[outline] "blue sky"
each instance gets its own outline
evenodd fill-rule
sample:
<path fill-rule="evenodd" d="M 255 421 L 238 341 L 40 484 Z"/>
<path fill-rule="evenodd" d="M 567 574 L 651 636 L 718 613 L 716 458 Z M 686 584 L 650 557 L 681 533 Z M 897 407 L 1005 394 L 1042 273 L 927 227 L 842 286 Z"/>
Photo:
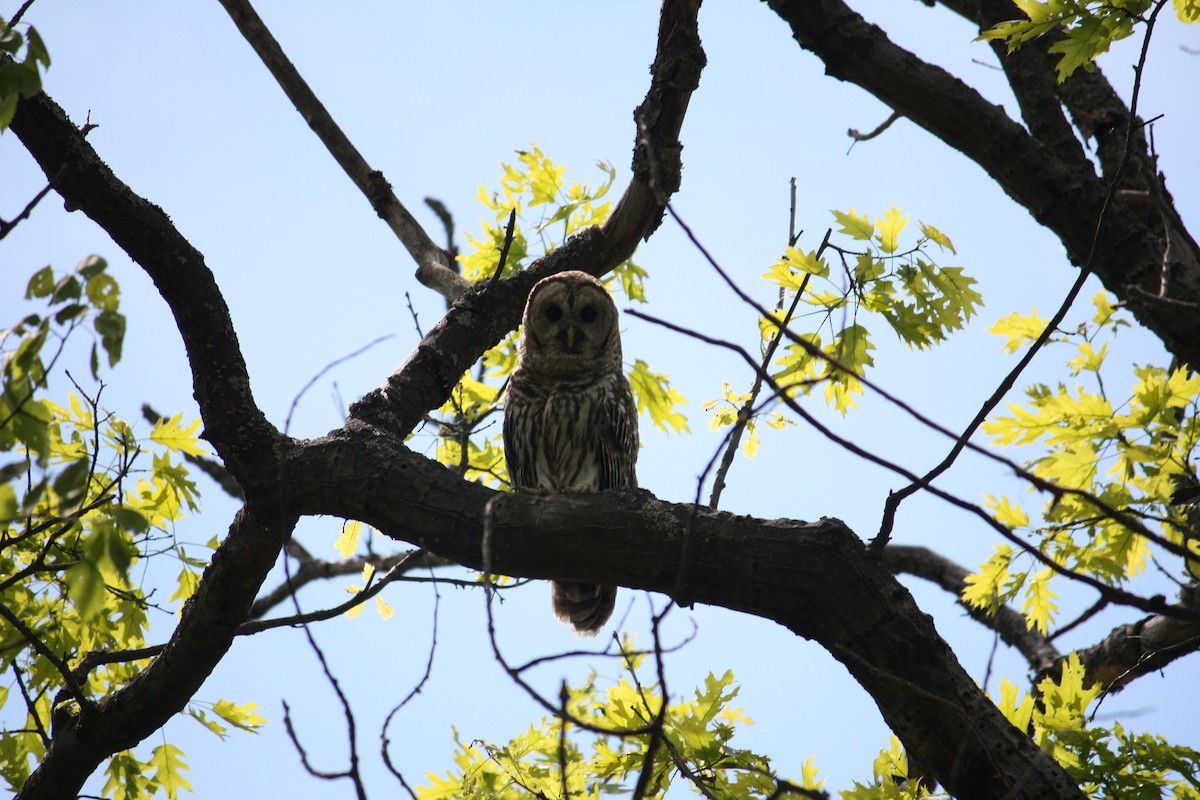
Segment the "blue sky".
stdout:
<path fill-rule="evenodd" d="M 98 124 L 88 139 L 121 179 L 163 209 L 202 253 L 226 295 L 260 406 L 280 427 L 298 391 L 325 365 L 383 335 L 392 338 L 332 371 L 302 399 L 292 423 L 293 435 L 314 437 L 340 424 L 345 403 L 380 384 L 418 341 L 405 294 L 426 330 L 440 317 L 444 302 L 413 279 L 414 264 L 302 121 L 217 4 L 42 2 L 28 12 L 55 59 L 45 87 L 76 121 Z M 713 0 L 701 10 L 700 29 L 709 61 L 683 127 L 685 176 L 674 206 L 722 265 L 766 303 L 774 291 L 758 278 L 779 255 L 787 234 L 789 177 L 798 181 L 797 222 L 805 249 L 816 247 L 836 208 L 880 216 L 892 204 L 950 234 L 959 254 L 946 260 L 978 279 L 986 305 L 967 330 L 932 352 L 914 352 L 878 332 L 875 380 L 950 428 L 964 426 L 1013 362 L 986 328 L 1011 311 L 1052 313 L 1075 276 L 1059 244 L 970 162 L 903 119 L 876 140 L 850 147 L 846 129 L 870 130 L 890 112 L 865 92 L 830 79 L 762 3 Z M 497 186 L 501 163 L 533 141 L 567 169 L 567 180 L 600 181 L 597 159 L 616 166 L 618 191 L 628 178 L 634 108 L 645 95 L 658 15 L 656 3 L 390 3 L 326 4 L 259 2 L 260 12 L 294 63 L 364 155 L 438 241 L 441 232 L 421 198 L 439 197 L 467 232 L 491 214 L 474 200 L 480 185 Z M 738 702 L 755 721 L 734 743 L 770 755 L 782 774 L 796 776 L 811 755 L 831 789 L 871 778 L 871 760 L 889 739 L 872 701 L 823 649 L 767 622 L 715 608 L 674 611 L 667 637 L 697 636 L 667 663 L 671 690 L 685 695 L 709 673 L 733 669 L 742 688 Z M 222 743 L 188 718 L 171 721 L 164 736 L 185 751 L 197 797 L 329 791 L 304 774 L 281 726 L 280 698 L 286 698 L 317 766 L 334 770 L 346 763 L 341 716 L 299 631 L 283 629 L 238 641 L 196 699 L 259 703 L 267 729 Z M 50 198 L 0 246 L 5 286 L 2 320 L 17 317 L 19 287 L 47 262 L 63 271 L 93 252 L 110 260 L 130 322 L 124 361 L 106 378 L 105 404 L 118 415 L 135 420 L 141 403 L 196 416 L 184 351 L 167 310 L 150 283 L 96 225 Z M 433 678 L 393 727 L 393 756 L 410 781 L 450 766 L 453 724 L 464 739 L 506 740 L 542 715 L 490 658 L 479 593 L 444 588 Z M 883 499 L 902 482 L 804 428 L 765 432 L 759 456 L 735 463 L 722 507 L 761 517 L 839 517 L 866 538 L 877 530 Z M 434 597 L 428 584 L 398 584 L 384 595 L 399 613 L 386 623 L 369 611 L 313 629 L 355 706 L 369 787 L 378 798 L 396 789 L 376 758 L 379 721 L 424 672 Z M 687 398 L 691 434 L 665 436 L 643 420 L 639 483 L 664 499 L 685 503 L 695 495 L 697 477 L 720 443 L 699 404 L 719 396 L 723 381 L 744 392 L 752 377 L 736 358 L 626 316 L 624 353 L 668 374 Z M 1184 220 L 1200 220 L 1200 165 L 1193 150 L 1200 111 L 1188 99 L 1200 61 L 1179 46 L 1200 47 L 1199 32 L 1167 19 L 1154 42 L 1141 101 L 1142 118 L 1166 114 L 1154 127 L 1160 162 Z M 649 271 L 647 312 L 754 347 L 756 313 L 740 304 L 669 221 L 634 258 Z M 876 1 L 854 5 L 918 54 L 956 72 L 995 102 L 1015 109 L 990 52 L 962 20 L 919 4 Z M 1100 712 L 1199 748 L 1193 712 L 1180 706 L 1200 675 L 1194 656 L 1106 701 Z M 934 466 L 948 447 L 872 396 L 843 419 L 812 398 L 808 406 L 842 434 L 919 472 Z M 932 547 L 969 566 L 987 558 L 997 540 L 980 523 L 932 498 L 915 497 L 901 507 L 895 540 Z M 536 583 L 511 594 L 500 610 L 501 640 L 514 657 L 574 648 L 574 637 L 548 615 L 548 587 Z M 993 641 L 937 588 L 905 579 L 971 674 L 983 680 Z M 11 218 L 45 182 L 12 134 L 0 137 L 0 215 Z M 969 499 L 1024 489 L 992 465 L 970 455 L 941 485 Z M 178 526 L 179 541 L 201 543 L 226 529 L 236 506 L 204 482 L 204 512 Z M 332 559 L 338 520 L 305 520 L 297 536 L 312 552 Z M 1116 354 L 1127 362 L 1166 364 L 1154 338 L 1126 330 Z M 563 677 L 616 674 L 612 662 L 549 666 L 538 678 L 551 695 Z M 1137 614 L 1115 610 L 1059 643 L 1084 647 Z M 616 612 L 645 637 L 650 598 L 624 590 Z M 1102 62 L 1127 97 L 1136 43 L 1126 42 Z M 1066 353 L 1051 350 L 1038 357 L 1027 380 L 1058 381 Z M 341 602 L 347 580 L 304 591 L 306 610 Z M 1000 649 L 992 675 L 1024 682 L 1025 663 Z M 1091 317 L 1089 284 L 1066 327 Z M 410 446 L 432 455 L 433 436 L 418 433 Z M 1080 610 L 1092 597 L 1058 587 Z M 173 620 L 164 614 L 154 630 L 164 638 Z"/>

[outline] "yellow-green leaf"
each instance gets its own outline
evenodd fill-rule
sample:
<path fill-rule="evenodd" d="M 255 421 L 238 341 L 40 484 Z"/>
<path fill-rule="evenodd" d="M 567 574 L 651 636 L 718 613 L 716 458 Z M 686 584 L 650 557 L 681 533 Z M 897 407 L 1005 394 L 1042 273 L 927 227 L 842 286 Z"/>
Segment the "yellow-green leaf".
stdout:
<path fill-rule="evenodd" d="M 1004 348 L 1005 352 L 1014 353 L 1027 343 L 1035 341 L 1046 328 L 1048 321 L 1038 316 L 1035 308 L 1028 316 L 1015 312 L 999 320 L 991 327 L 986 330 L 990 333 L 1008 338 Z"/>
<path fill-rule="evenodd" d="M 956 255 L 956 250 L 948 236 L 933 226 L 922 222 L 918 222 L 925 237 L 936 243 L 942 248 Z"/>
<path fill-rule="evenodd" d="M 147 765 L 155 770 L 151 779 L 163 789 L 169 800 L 176 800 L 180 790 L 191 791 L 191 784 L 182 776 L 181 771 L 191 769 L 182 759 L 183 751 L 173 745 L 163 744 L 154 749 Z"/>
<path fill-rule="evenodd" d="M 835 210 L 831 211 L 836 221 L 842 226 L 839 232 L 858 240 L 869 241 L 874 237 L 875 229 L 867 215 L 859 215 L 851 206 L 846 213 Z"/>
<path fill-rule="evenodd" d="M 214 712 L 232 725 L 247 732 L 256 733 L 266 723 L 266 719 L 254 712 L 259 706 L 253 702 L 238 706 L 229 700 L 218 700 L 213 707 Z"/>
<path fill-rule="evenodd" d="M 194 420 L 187 426 L 183 426 L 181 422 L 183 414 L 179 412 L 171 417 L 159 420 L 155 425 L 150 435 L 151 440 L 167 447 L 173 452 L 182 452 L 196 456 L 207 455 L 208 451 L 201 445 L 197 433 L 203 421 L 198 418 Z"/>
<path fill-rule="evenodd" d="M 377 611 L 380 617 L 384 620 L 390 619 L 395 613 L 393 608 L 385 601 L 381 595 L 377 595 L 375 598 Z"/>
<path fill-rule="evenodd" d="M 629 373 L 629 378 L 639 413 L 648 412 L 654 425 L 664 431 L 688 431 L 686 416 L 675 409 L 688 401 L 680 392 L 670 387 L 670 383 L 666 375 L 651 372 L 647 364 L 640 359 L 635 361 L 634 369 Z"/>
<path fill-rule="evenodd" d="M 177 587 L 168 600 L 180 600 L 181 606 L 195 593 L 200 581 L 200 574 L 189 567 L 185 566 L 178 575 L 177 582 Z"/>
<path fill-rule="evenodd" d="M 357 551 L 357 544 L 362 531 L 362 522 L 355 520 L 347 520 L 343 526 L 341 533 L 335 543 L 335 547 L 343 558 L 349 558 Z"/>
<path fill-rule="evenodd" d="M 898 248 L 898 241 L 899 235 L 908 223 L 908 218 L 903 216 L 897 206 L 894 205 L 886 211 L 884 217 L 877 218 L 875 223 L 879 232 L 880 248 L 887 253 L 894 253 Z"/>

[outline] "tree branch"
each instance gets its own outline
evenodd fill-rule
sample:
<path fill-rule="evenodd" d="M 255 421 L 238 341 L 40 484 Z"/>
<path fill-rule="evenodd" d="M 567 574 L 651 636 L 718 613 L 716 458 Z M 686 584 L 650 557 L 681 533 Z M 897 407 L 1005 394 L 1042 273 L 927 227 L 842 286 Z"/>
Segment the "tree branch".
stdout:
<path fill-rule="evenodd" d="M 109 233 L 117 244 L 146 271 L 172 312 L 186 348 L 193 376 L 194 394 L 205 422 L 205 438 L 214 446 L 228 470 L 248 492 L 261 479 L 272 480 L 273 453 L 279 434 L 256 406 L 227 305 L 201 255 L 176 229 L 161 209 L 139 196 L 115 176 L 57 104 L 43 93 L 20 100 L 11 128 L 48 177 L 55 177 L 55 188 L 70 207 L 80 209 Z"/>
<path fill-rule="evenodd" d="M 691 93 L 696 89 L 705 59 L 697 31 L 698 0 L 665 0 L 661 16 L 658 46 L 647 97 L 635 112 L 638 129 L 631 182 L 603 227 L 585 229 L 517 275 L 486 286 L 476 285 L 453 304 L 443 321 L 426 335 L 400 369 L 388 377 L 384 384 L 352 406 L 350 425 L 364 424 L 396 436 L 407 435 L 429 410 L 440 407 L 469 366 L 519 323 L 526 296 L 539 279 L 567 269 L 579 269 L 600 276 L 630 257 L 641 239 L 657 228 L 668 198 L 679 186 L 681 144 L 678 138 Z"/>
<path fill-rule="evenodd" d="M 1080 797 L 1072 781 L 1024 735 L 1010 726 L 964 671 L 905 589 L 840 521 L 829 519 L 808 523 L 785 520 L 765 521 L 660 501 L 647 493 L 630 490 L 593 496 L 529 497 L 497 494 L 457 479 L 452 473 L 387 439 L 349 428 L 296 449 L 285 471 L 291 478 L 286 505 L 304 514 L 328 514 L 361 519 L 384 532 L 476 569 L 484 569 L 482 524 L 489 499 L 493 506 L 488 569 L 508 575 L 611 583 L 663 593 L 680 600 L 713 604 L 774 620 L 800 635 L 818 641 L 839 659 L 879 704 L 886 722 L 955 795 L 991 797 L 1021 788 L 1028 796 Z M 688 562 L 680 563 L 685 530 L 688 538 Z"/>
<path fill-rule="evenodd" d="M 1063 145 L 1060 126 L 1048 122 L 1036 129 L 1046 140 L 1035 137 L 969 86 L 938 67 L 929 64 L 890 41 L 884 32 L 848 8 L 842 0 L 768 0 L 769 5 L 790 25 L 796 42 L 822 59 L 829 75 L 857 84 L 980 165 L 999 186 L 1061 240 L 1073 264 L 1091 269 L 1182 362 L 1200 364 L 1200 315 L 1171 313 L 1168 308 L 1179 303 L 1200 305 L 1200 263 L 1187 230 L 1173 229 L 1169 235 L 1179 250 L 1190 254 L 1174 263 L 1170 296 L 1159 296 L 1164 236 L 1159 219 L 1125 202 L 1115 203 L 1098 235 L 1096 227 L 1109 190 L 1080 149 Z M 1089 85 L 1086 80 L 1060 88 L 1070 108 L 1085 109 L 1081 88 Z M 1017 86 L 1030 110 L 1045 102 L 1044 89 Z"/>
<path fill-rule="evenodd" d="M 883 551 L 884 564 L 891 572 L 910 574 L 931 582 L 954 595 L 958 603 L 973 619 L 998 633 L 1002 641 L 1018 650 L 1025 658 L 1035 673 L 1044 673 L 1052 667 L 1061 656 L 1057 649 L 1044 637 L 1028 628 L 1025 617 L 1007 606 L 1001 606 L 992 614 L 965 603 L 961 600 L 966 578 L 971 572 L 942 555 L 923 547 L 890 544 Z"/>
<path fill-rule="evenodd" d="M 386 222 L 418 265 L 416 278 L 452 302 L 469 289 L 470 285 L 453 267 L 448 253 L 436 245 L 399 200 L 381 172 L 372 169 L 299 74 L 269 30 L 247 0 L 219 0 L 242 34 L 253 48 L 294 106 L 338 163 L 368 200 L 380 218 Z"/>

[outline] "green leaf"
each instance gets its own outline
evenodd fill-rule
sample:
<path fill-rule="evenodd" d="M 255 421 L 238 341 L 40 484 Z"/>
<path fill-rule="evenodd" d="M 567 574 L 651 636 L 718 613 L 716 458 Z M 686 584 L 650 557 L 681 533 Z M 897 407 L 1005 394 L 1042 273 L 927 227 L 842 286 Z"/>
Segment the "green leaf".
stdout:
<path fill-rule="evenodd" d="M 919 222 L 922 231 L 924 236 L 939 245 L 943 250 L 947 250 L 953 254 L 958 254 L 949 238 L 943 233 L 932 225 L 928 225 L 923 222 Z"/>
<path fill-rule="evenodd" d="M 1032 343 L 1043 333 L 1049 322 L 1038 316 L 1034 308 L 1028 316 L 1015 312 L 999 320 L 991 327 L 986 330 L 994 335 L 1008 337 L 1004 347 L 1005 352 L 1014 353 L 1027 343 Z"/>
<path fill-rule="evenodd" d="M 162 788 L 169 800 L 177 800 L 179 790 L 191 791 L 191 784 L 180 774 L 185 770 L 190 770 L 189 766 L 182 761 L 183 751 L 171 744 L 164 744 L 155 748 L 147 765 L 155 770 L 151 779 Z"/>
<path fill-rule="evenodd" d="M 227 738 L 228 732 L 227 728 L 214 720 L 209 719 L 202 709 L 189 706 L 186 711 L 186 713 L 216 735 L 223 740 Z"/>
<path fill-rule="evenodd" d="M 995 546 L 995 553 L 981 565 L 979 572 L 965 578 L 962 599 L 965 603 L 975 608 L 992 610 L 998 607 L 1003 589 L 1009 583 L 1010 575 L 1008 569 L 1012 559 L 1012 548 L 1007 544 Z"/>
<path fill-rule="evenodd" d="M 68 274 L 59 279 L 55 285 L 54 291 L 52 295 L 51 302 L 56 304 L 70 300 L 79 300 L 82 296 L 82 288 L 79 281 L 76 276 Z"/>
<path fill-rule="evenodd" d="M 36 272 L 31 277 L 27 285 L 25 297 L 28 300 L 36 298 L 48 297 L 54 290 L 55 286 L 55 280 L 53 270 L 50 266 L 46 266 Z"/>
<path fill-rule="evenodd" d="M 180 572 L 177 578 L 177 589 L 170 595 L 169 601 L 180 600 L 181 607 L 195 593 L 200 581 L 200 574 L 186 565 Z"/>
<path fill-rule="evenodd" d="M 635 361 L 634 369 L 628 375 L 639 413 L 648 412 L 654 425 L 664 431 L 688 431 L 686 416 L 677 410 L 677 406 L 687 403 L 686 399 L 679 391 L 672 388 L 666 375 L 651 372 L 647 364 L 640 359 Z"/>
<path fill-rule="evenodd" d="M 909 218 L 901 216 L 901 211 L 894 205 L 886 211 L 884 217 L 878 218 L 875 223 L 878 230 L 878 236 L 880 243 L 880 248 L 886 253 L 894 253 L 898 248 L 899 235 L 907 225 Z"/>
<path fill-rule="evenodd" d="M 102 311 L 114 312 L 118 309 L 120 291 L 116 280 L 110 275 L 104 272 L 100 272 L 87 279 L 85 291 L 89 300 L 94 307 Z"/>
<path fill-rule="evenodd" d="M 214 712 L 232 725 L 242 730 L 256 734 L 265 723 L 267 720 L 253 711 L 259 707 L 256 703 L 248 703 L 239 706 L 228 700 L 220 700 L 212 706 Z"/>
<path fill-rule="evenodd" d="M 1173 0 L 1173 4 L 1176 15 L 1183 22 L 1190 24 L 1200 22 L 1200 0 Z"/>
<path fill-rule="evenodd" d="M 101 342 L 108 356 L 109 367 L 115 366 L 120 359 L 125 331 L 125 317 L 115 311 L 105 310 L 96 316 L 94 323 L 94 327 L 101 337 Z"/>
<path fill-rule="evenodd" d="M 33 26 L 29 26 L 27 32 L 28 48 L 27 50 L 28 58 L 39 63 L 45 68 L 51 67 L 51 61 L 49 53 L 42 39 L 37 31 Z"/>
<path fill-rule="evenodd" d="M 81 460 L 68 465 L 54 480 L 53 487 L 64 507 L 70 507 L 84 498 L 89 481 L 91 464 L 86 460 Z"/>
<path fill-rule="evenodd" d="M 856 240 L 869 241 L 874 237 L 875 230 L 868 216 L 858 214 L 851 206 L 845 213 L 834 210 L 830 211 L 841 226 L 839 232 L 849 236 Z"/>
<path fill-rule="evenodd" d="M 99 568 L 94 562 L 87 560 L 80 560 L 68 570 L 65 577 L 69 590 L 69 595 L 76 608 L 81 619 L 87 621 L 95 617 L 103 608 L 105 603 L 106 587 L 103 576 Z"/>
<path fill-rule="evenodd" d="M 182 423 L 182 411 L 168 418 L 159 418 L 150 434 L 151 440 L 168 448 L 173 452 L 181 452 L 196 456 L 208 455 L 208 451 L 201 445 L 197 433 L 203 421 L 198 417 L 185 427 Z"/>

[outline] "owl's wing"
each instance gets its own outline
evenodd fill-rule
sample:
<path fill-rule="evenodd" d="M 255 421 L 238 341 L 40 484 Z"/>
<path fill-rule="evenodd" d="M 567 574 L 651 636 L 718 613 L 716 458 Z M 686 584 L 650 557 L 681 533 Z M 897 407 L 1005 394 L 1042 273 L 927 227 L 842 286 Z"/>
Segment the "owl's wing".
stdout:
<path fill-rule="evenodd" d="M 508 387 L 503 425 L 503 441 L 507 468 L 512 489 L 531 489 L 539 486 L 536 470 L 536 454 L 535 445 L 538 434 L 534 427 L 539 425 L 540 410 L 533 408 L 530 398 L 522 393 L 517 386 L 518 382 L 510 379 Z"/>
<path fill-rule="evenodd" d="M 599 484 L 596 488 L 600 491 L 623 487 L 637 487 L 636 464 L 639 446 L 637 418 L 637 410 L 628 380 L 618 371 L 611 390 L 606 391 L 598 408 L 600 418 L 597 422 L 598 442 Z"/>

